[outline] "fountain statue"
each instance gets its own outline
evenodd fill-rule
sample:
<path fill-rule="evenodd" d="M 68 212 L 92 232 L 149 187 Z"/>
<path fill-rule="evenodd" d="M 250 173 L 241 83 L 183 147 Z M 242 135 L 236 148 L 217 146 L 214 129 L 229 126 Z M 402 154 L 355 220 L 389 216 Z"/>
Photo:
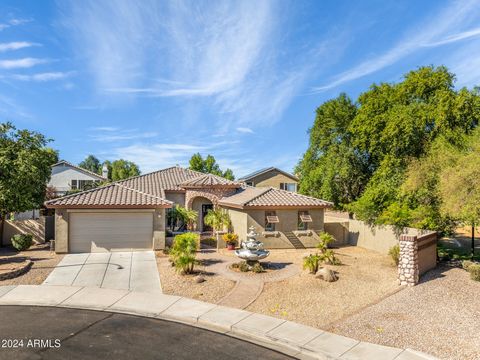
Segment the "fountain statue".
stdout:
<path fill-rule="evenodd" d="M 247 262 L 247 264 L 251 266 L 257 262 L 269 256 L 270 252 L 263 249 L 263 243 L 255 239 L 258 235 L 255 230 L 256 229 L 252 226 L 248 229 L 250 230 L 247 234 L 247 240 L 241 243 L 241 249 L 235 251 L 236 255 Z"/>

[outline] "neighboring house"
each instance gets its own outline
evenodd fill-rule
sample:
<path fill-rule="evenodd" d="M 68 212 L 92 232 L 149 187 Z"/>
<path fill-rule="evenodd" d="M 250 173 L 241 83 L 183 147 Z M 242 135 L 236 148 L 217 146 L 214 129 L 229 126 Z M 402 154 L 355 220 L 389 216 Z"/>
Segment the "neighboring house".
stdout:
<path fill-rule="evenodd" d="M 55 188 L 56 194 L 58 196 L 63 196 L 67 192 L 71 190 L 77 190 L 75 189 L 83 190 L 96 183 L 107 181 L 108 170 L 103 169 L 103 175 L 100 175 L 72 164 L 64 160 L 62 160 L 52 166 L 52 171 L 50 180 L 47 186 Z"/>
<path fill-rule="evenodd" d="M 270 167 L 268 168 L 262 169 L 242 177 L 238 180 L 246 183 L 246 185 L 257 187 L 272 187 L 293 192 L 297 192 L 297 188 L 299 180 L 296 176 L 274 167 Z"/>
<path fill-rule="evenodd" d="M 330 202 L 270 187 L 262 188 L 249 187 L 242 183 L 228 180 L 214 175 L 201 173 L 179 167 L 173 167 L 116 182 L 94 189 L 56 199 L 46 202 L 46 207 L 55 209 L 56 243 L 55 247 L 57 253 L 78 252 L 94 252 L 127 249 L 165 249 L 167 213 L 176 204 L 198 211 L 197 231 L 201 232 L 211 230 L 202 223 L 207 211 L 217 206 L 228 211 L 232 221 L 232 230 L 244 240 L 249 227 L 254 226 L 267 248 L 300 248 L 314 246 L 318 241 L 318 232 L 323 231 L 324 219 L 324 209 L 331 206 Z"/>

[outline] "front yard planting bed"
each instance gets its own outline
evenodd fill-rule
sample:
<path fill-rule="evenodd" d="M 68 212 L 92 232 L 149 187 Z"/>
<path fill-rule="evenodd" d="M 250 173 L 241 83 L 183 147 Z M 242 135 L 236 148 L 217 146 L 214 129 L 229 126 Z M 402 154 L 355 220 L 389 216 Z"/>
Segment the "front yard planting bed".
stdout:
<path fill-rule="evenodd" d="M 371 304 L 400 289 L 397 280 L 397 269 L 390 257 L 356 247 L 346 247 L 334 250 L 343 265 L 328 267 L 337 272 L 339 280 L 335 282 L 326 282 L 305 271 L 286 280 L 266 283 L 263 291 L 256 301 L 249 306 L 247 310 L 297 322 L 319 328 L 324 328 L 330 324 Z M 267 260 L 282 263 L 293 263 L 301 269 L 304 256 L 315 250 L 300 251 L 273 251 Z"/>
<path fill-rule="evenodd" d="M 17 276 L 2 280 L 0 280 L 0 285 L 38 285 L 43 283 L 53 269 L 61 260 L 63 256 L 50 251 L 50 244 L 41 244 L 39 245 L 33 245 L 27 250 L 19 252 L 12 247 L 6 247 L 0 248 L 0 264 L 6 269 L 7 267 L 19 269 Z M 32 265 L 27 265 L 28 261 L 32 261 Z M 27 267 L 23 268 L 25 264 Z"/>
<path fill-rule="evenodd" d="M 169 261 L 168 256 L 160 252 L 157 252 L 157 264 L 160 276 L 163 291 L 165 294 L 182 296 L 212 303 L 216 303 L 226 296 L 235 286 L 235 282 L 210 272 L 208 262 L 201 265 L 195 265 L 195 274 L 185 275 L 179 274 Z M 197 283 L 195 278 L 200 275 L 206 280 L 201 283 Z M 197 253 L 197 259 L 202 261 L 202 253 Z"/>

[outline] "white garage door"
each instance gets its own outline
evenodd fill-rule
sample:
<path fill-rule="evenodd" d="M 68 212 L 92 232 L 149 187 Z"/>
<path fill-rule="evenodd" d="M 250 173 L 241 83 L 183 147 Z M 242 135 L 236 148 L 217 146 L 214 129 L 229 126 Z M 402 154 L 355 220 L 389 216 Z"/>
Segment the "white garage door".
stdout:
<path fill-rule="evenodd" d="M 118 251 L 139 250 L 152 249 L 153 241 L 153 213 L 99 213 L 69 213 L 69 252 L 95 252 Z"/>

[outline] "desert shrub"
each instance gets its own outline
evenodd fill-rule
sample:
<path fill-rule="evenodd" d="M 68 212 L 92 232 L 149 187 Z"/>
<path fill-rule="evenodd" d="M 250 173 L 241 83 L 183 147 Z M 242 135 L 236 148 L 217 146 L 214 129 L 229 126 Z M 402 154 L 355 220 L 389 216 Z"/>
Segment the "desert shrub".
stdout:
<path fill-rule="evenodd" d="M 173 245 L 170 251 L 170 256 L 173 263 L 177 270 L 184 274 L 189 274 L 193 272 L 194 264 L 195 266 L 196 253 L 199 247 L 199 243 L 200 239 L 199 235 L 194 233 L 186 233 L 175 236 L 174 240 Z"/>
<path fill-rule="evenodd" d="M 33 238 L 31 234 L 17 234 L 13 236 L 12 235 L 11 241 L 12 245 L 16 250 L 21 251 L 27 250 L 31 246 L 33 242 Z"/>
<path fill-rule="evenodd" d="M 238 269 L 242 272 L 248 272 L 250 269 L 247 263 L 246 262 L 243 262 L 239 263 Z"/>
<path fill-rule="evenodd" d="M 261 273 L 265 271 L 261 264 L 257 262 L 258 263 L 256 263 L 252 266 L 251 271 L 255 273 Z"/>
<path fill-rule="evenodd" d="M 303 267 L 304 269 L 308 269 L 311 274 L 315 274 L 318 271 L 319 265 L 321 258 L 319 254 L 311 254 L 308 256 L 304 257 Z"/>
<path fill-rule="evenodd" d="M 480 264 L 476 263 L 473 263 L 468 266 L 467 270 L 470 274 L 471 279 L 475 281 L 480 281 Z"/>
<path fill-rule="evenodd" d="M 238 241 L 238 235 L 234 233 L 227 233 L 223 235 L 222 234 L 222 239 L 228 244 L 232 245 L 236 245 Z"/>
<path fill-rule="evenodd" d="M 396 265 L 398 266 L 400 257 L 400 248 L 398 244 L 396 245 L 395 245 L 390 248 L 388 253 Z"/>
<path fill-rule="evenodd" d="M 470 266 L 475 264 L 475 262 L 469 260 L 466 260 L 462 261 L 462 267 L 463 269 L 468 271 L 468 269 Z"/>

